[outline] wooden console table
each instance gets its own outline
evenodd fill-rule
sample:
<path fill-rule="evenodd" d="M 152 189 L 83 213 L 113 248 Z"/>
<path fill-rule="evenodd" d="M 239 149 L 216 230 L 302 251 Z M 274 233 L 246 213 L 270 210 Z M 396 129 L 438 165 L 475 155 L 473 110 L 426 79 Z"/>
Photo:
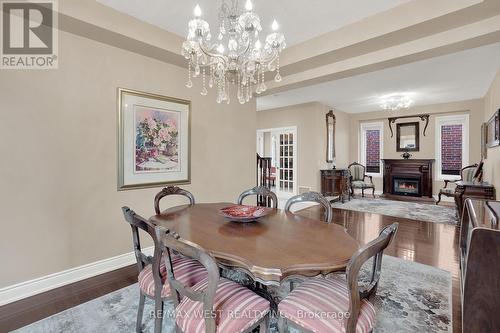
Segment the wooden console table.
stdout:
<path fill-rule="evenodd" d="M 500 232 L 499 225 L 500 201 L 491 201 L 466 199 L 460 234 L 460 254 L 462 309 L 462 332 L 500 332 L 500 317 L 497 312 L 500 307 L 500 266 L 498 262 L 500 258 Z"/>
<path fill-rule="evenodd" d="M 321 193 L 325 196 L 338 196 L 342 203 L 345 202 L 346 197 L 349 201 L 350 199 L 349 185 L 350 181 L 350 173 L 348 169 L 328 169 L 324 170 L 321 170 Z"/>
<path fill-rule="evenodd" d="M 495 190 L 494 186 L 489 183 L 485 182 L 478 182 L 456 181 L 455 200 L 458 216 L 461 220 L 465 204 L 465 200 L 468 198 L 475 199 L 494 200 L 496 199 Z"/>

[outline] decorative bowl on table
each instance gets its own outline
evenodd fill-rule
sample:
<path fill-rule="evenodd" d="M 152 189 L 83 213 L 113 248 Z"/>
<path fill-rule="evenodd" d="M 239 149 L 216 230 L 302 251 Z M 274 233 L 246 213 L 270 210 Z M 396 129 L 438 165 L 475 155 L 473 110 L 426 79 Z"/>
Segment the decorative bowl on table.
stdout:
<path fill-rule="evenodd" d="M 273 211 L 273 209 L 265 207 L 252 206 L 244 205 L 232 205 L 219 210 L 219 214 L 225 218 L 231 221 L 238 222 L 249 222 L 256 221 L 261 218 L 267 215 Z"/>

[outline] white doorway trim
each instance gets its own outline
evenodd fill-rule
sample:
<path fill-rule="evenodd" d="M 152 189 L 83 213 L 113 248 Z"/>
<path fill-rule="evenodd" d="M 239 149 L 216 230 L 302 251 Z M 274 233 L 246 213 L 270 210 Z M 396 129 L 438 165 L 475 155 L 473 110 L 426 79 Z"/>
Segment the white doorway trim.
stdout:
<path fill-rule="evenodd" d="M 293 165 L 292 167 L 294 176 L 292 182 L 293 186 L 293 190 L 287 193 L 279 191 L 279 173 L 277 169 L 276 192 L 277 196 L 281 199 L 286 199 L 298 193 L 299 182 L 298 171 L 298 156 L 299 158 L 298 149 L 298 126 L 288 126 L 286 127 L 282 127 L 259 129 L 257 131 L 257 144 L 259 144 L 259 137 L 265 135 L 262 133 L 271 132 L 271 145 L 272 143 L 272 133 L 278 133 L 289 132 L 293 133 L 294 138 L 293 143 Z M 279 157 L 275 155 L 274 157 L 277 161 Z M 271 146 L 271 152 L 273 152 L 273 148 Z"/>

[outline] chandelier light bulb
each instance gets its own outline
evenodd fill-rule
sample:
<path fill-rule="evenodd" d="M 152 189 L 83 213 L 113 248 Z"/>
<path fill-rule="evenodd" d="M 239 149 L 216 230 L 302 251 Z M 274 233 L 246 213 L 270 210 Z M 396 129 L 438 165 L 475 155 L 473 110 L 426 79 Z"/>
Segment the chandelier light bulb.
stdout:
<path fill-rule="evenodd" d="M 259 41 L 261 40 L 257 40 L 255 43 L 255 49 L 259 50 L 262 46 L 261 42 Z"/>
<path fill-rule="evenodd" d="M 221 44 L 219 44 L 218 48 L 217 46 L 217 51 L 221 54 L 223 54 L 225 50 L 224 46 Z"/>
<path fill-rule="evenodd" d="M 200 18 L 202 14 L 202 12 L 200 6 L 197 4 L 194 9 L 194 15 L 196 18 Z"/>
<path fill-rule="evenodd" d="M 273 20 L 272 26 L 271 26 L 273 31 L 277 31 L 279 28 L 279 26 L 276 20 Z"/>
<path fill-rule="evenodd" d="M 251 1 L 252 0 L 247 0 L 245 4 L 245 9 L 248 11 L 252 11 L 253 7 L 253 5 Z"/>

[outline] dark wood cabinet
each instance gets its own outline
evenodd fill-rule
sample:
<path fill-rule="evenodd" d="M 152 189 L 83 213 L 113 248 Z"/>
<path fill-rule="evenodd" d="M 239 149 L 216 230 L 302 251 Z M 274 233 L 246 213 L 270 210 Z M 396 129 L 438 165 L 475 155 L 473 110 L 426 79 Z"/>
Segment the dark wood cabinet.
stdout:
<path fill-rule="evenodd" d="M 341 201 L 344 202 L 346 198 L 350 200 L 349 191 L 350 174 L 348 169 L 329 169 L 325 170 L 321 170 L 321 193 L 325 196 L 331 196 L 335 197 L 338 196 Z"/>
<path fill-rule="evenodd" d="M 477 182 L 457 181 L 455 191 L 455 200 L 457 211 L 458 217 L 462 218 L 463 211 L 465 206 L 465 200 L 469 198 L 473 199 L 496 200 L 496 195 L 494 186 L 489 183 L 485 182 Z"/>
<path fill-rule="evenodd" d="M 500 307 L 500 266 L 498 262 L 500 258 L 500 231 L 499 226 L 500 202 L 496 201 L 475 200 L 469 199 L 465 200 L 464 212 L 462 222 L 460 241 L 460 254 L 462 309 L 462 332 L 500 332 L 500 317 L 497 312 Z"/>

